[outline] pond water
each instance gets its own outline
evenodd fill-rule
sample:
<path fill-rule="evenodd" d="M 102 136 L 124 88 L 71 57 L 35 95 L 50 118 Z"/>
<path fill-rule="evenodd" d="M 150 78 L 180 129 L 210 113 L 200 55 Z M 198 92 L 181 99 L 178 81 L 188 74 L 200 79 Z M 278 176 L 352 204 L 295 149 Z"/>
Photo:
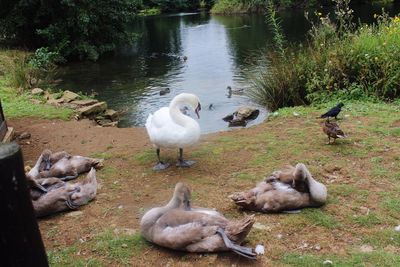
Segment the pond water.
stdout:
<path fill-rule="evenodd" d="M 256 15 L 228 16 L 211 15 L 207 13 L 182 13 L 137 19 L 132 26 L 132 31 L 143 34 L 138 42 L 111 55 L 104 56 L 96 62 L 71 63 L 61 69 L 59 76 L 62 80 L 58 88 L 87 93 L 96 92 L 99 100 L 106 101 L 111 109 L 126 110 L 118 127 L 143 126 L 148 115 L 163 106 L 167 106 L 173 97 L 182 92 L 190 92 L 199 96 L 203 108 L 199 122 L 203 133 L 208 133 L 228 129 L 228 124 L 221 119 L 234 111 L 239 107 L 247 105 L 256 106 L 247 96 L 228 93 L 227 86 L 231 86 L 232 91 L 245 89 L 250 86 L 245 73 L 252 72 L 251 66 L 247 60 L 248 56 L 270 44 L 272 35 L 268 30 L 264 16 Z M 303 41 L 310 26 L 305 19 L 302 11 L 292 11 L 281 14 L 283 29 L 289 41 L 298 42 Z M 380 13 L 382 5 L 364 5 L 355 7 L 355 15 L 365 22 L 371 21 L 373 14 Z M 263 122 L 268 112 L 260 106 L 261 111 L 260 116 L 248 125 Z M 384 8 L 392 13 L 399 10 L 398 6 L 389 5 Z M 170 87 L 170 93 L 160 97 L 159 91 Z"/>

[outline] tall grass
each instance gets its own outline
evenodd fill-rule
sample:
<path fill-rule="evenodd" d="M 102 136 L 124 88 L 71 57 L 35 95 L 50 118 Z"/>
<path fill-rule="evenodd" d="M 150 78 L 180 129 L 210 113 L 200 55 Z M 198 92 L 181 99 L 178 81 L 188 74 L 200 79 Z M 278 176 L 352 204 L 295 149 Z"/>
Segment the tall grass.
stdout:
<path fill-rule="evenodd" d="M 50 52 L 45 48 L 39 48 L 35 53 L 17 50 L 0 50 L 0 75 L 6 76 L 10 86 L 17 89 L 20 94 L 24 89 L 28 89 L 37 86 L 45 86 L 50 83 L 56 72 L 56 65 L 53 63 L 58 59 L 58 54 L 54 52 Z"/>
<path fill-rule="evenodd" d="M 336 6 L 336 23 L 332 22 L 329 18 L 317 13 L 319 22 L 313 25 L 309 36 L 309 40 L 303 47 L 284 47 L 282 56 L 282 49 L 265 53 L 263 66 L 254 78 L 253 86 L 249 93 L 250 97 L 273 110 L 282 107 L 314 102 L 322 102 L 332 98 L 363 99 L 370 99 L 393 100 L 400 97 L 400 17 L 389 18 L 386 14 L 376 15 L 377 21 L 372 25 L 360 25 L 357 30 L 352 23 L 351 18 L 352 11 L 348 6 L 349 0 L 335 0 Z"/>

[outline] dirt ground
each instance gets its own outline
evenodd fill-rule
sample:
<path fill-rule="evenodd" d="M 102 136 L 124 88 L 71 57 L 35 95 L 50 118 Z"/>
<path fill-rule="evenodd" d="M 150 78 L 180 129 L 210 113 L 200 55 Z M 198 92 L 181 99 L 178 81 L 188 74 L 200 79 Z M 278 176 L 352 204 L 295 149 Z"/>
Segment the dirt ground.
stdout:
<path fill-rule="evenodd" d="M 348 121 L 343 122 L 347 131 L 357 137 L 338 145 L 330 146 L 325 145 L 326 139 L 321 133 L 319 124 L 310 119 L 302 120 L 294 118 L 269 122 L 251 128 L 218 133 L 204 136 L 198 145 L 184 152 L 186 157 L 197 160 L 197 165 L 189 169 L 179 169 L 173 166 L 162 172 L 153 172 L 151 168 L 156 158 L 144 128 L 104 128 L 93 125 L 91 121 L 54 121 L 27 118 L 10 120 L 9 124 L 19 132 L 29 132 L 32 138 L 19 141 L 22 148 L 25 164 L 32 166 L 44 148 L 54 151 L 65 150 L 72 154 L 105 158 L 105 167 L 97 173 L 99 188 L 96 199 L 78 211 L 59 214 L 38 220 L 42 236 L 53 265 L 90 266 L 118 266 L 122 265 L 141 266 L 282 266 L 282 257 L 291 254 L 316 254 L 318 258 L 325 259 L 325 255 L 347 256 L 367 242 L 363 237 L 390 228 L 400 217 L 382 208 L 379 203 L 389 197 L 381 192 L 389 192 L 391 197 L 398 197 L 399 182 L 392 183 L 390 179 L 368 179 L 374 171 L 370 158 L 382 159 L 381 164 L 391 173 L 399 172 L 397 155 L 400 151 L 399 138 L 390 135 L 382 137 L 378 134 L 373 138 L 366 128 L 370 123 L 367 118 L 358 117 L 359 125 Z M 322 209 L 310 209 L 299 215 L 278 214 L 274 215 L 256 214 L 257 225 L 253 229 L 247 239 L 249 247 L 262 243 L 266 248 L 266 253 L 255 262 L 250 262 L 232 253 L 208 254 L 192 254 L 173 251 L 149 244 L 143 240 L 118 243 L 118 236 L 138 234 L 140 216 L 149 208 L 165 204 L 171 196 L 176 183 L 182 181 L 192 187 L 194 205 L 217 209 L 229 218 L 241 218 L 245 212 L 238 209 L 228 198 L 231 193 L 251 188 L 267 174 L 290 163 L 294 164 L 300 161 L 310 166 L 319 181 L 329 183 L 328 190 L 331 195 L 327 206 Z M 372 244 L 373 250 L 400 254 L 399 244 L 388 241 L 379 245 L 373 240 L 367 243 Z M 177 156 L 177 151 L 172 150 L 161 151 L 163 157 L 167 157 L 172 164 Z M 368 223 L 370 214 L 364 215 L 365 207 L 376 215 L 378 222 L 372 225 Z M 116 239 L 115 243 L 108 243 L 106 249 L 99 243 L 105 235 Z M 385 140 L 377 149 L 371 149 L 371 144 L 362 140 Z M 361 218 L 367 216 L 365 225 L 352 217 Z M 361 146 L 360 152 L 353 153 Z M 382 219 L 389 216 L 390 220 Z"/>

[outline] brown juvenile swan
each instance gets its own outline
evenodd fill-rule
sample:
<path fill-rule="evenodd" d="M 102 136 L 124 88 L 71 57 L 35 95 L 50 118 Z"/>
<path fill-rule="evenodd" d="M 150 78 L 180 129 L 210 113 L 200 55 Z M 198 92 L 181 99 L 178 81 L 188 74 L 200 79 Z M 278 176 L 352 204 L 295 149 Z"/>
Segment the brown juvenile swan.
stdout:
<path fill-rule="evenodd" d="M 191 194 L 189 188 L 182 183 L 176 184 L 174 193 L 172 198 L 166 206 L 153 208 L 146 213 L 141 220 L 141 231 L 143 236 L 149 241 L 161 246 L 177 250 L 193 252 L 202 252 L 233 251 L 238 254 L 254 260 L 256 256 L 252 249 L 238 245 L 244 240 L 251 228 L 254 222 L 254 216 L 247 217 L 239 221 L 230 221 L 216 211 L 210 209 L 200 208 L 193 208 L 190 204 Z"/>
<path fill-rule="evenodd" d="M 61 157 L 47 170 L 40 171 L 39 175 L 42 178 L 53 177 L 57 177 L 64 181 L 75 179 L 80 174 L 89 171 L 92 167 L 97 168 L 101 168 L 103 165 L 103 160 L 101 159 L 90 158 L 81 156 L 65 156 Z M 62 153 L 61 151 L 57 154 Z"/>
<path fill-rule="evenodd" d="M 97 188 L 96 172 L 94 168 L 91 168 L 91 170 L 83 181 L 73 184 L 62 182 L 56 187 L 44 194 L 35 200 L 32 200 L 33 205 L 36 216 L 40 217 L 67 210 L 76 209 L 92 200 L 96 196 Z"/>
<path fill-rule="evenodd" d="M 47 149 L 42 152 L 42 153 L 34 166 L 25 176 L 30 180 L 36 180 L 41 178 L 56 177 L 60 178 L 62 180 L 68 180 L 76 178 L 81 173 L 89 171 L 91 167 L 99 168 L 102 167 L 102 159 L 98 159 L 90 158 L 79 156 L 73 156 L 68 153 L 64 151 L 57 152 L 53 153 Z M 32 185 L 36 187 L 36 183 Z"/>
<path fill-rule="evenodd" d="M 283 171 L 277 171 L 260 183 L 254 188 L 244 192 L 236 193 L 230 196 L 233 201 L 238 205 L 249 210 L 265 212 L 277 212 L 294 210 L 307 207 L 318 207 L 324 204 L 327 198 L 327 190 L 325 185 L 316 181 L 303 163 L 298 163 L 295 168 L 291 167 L 289 170 Z"/>

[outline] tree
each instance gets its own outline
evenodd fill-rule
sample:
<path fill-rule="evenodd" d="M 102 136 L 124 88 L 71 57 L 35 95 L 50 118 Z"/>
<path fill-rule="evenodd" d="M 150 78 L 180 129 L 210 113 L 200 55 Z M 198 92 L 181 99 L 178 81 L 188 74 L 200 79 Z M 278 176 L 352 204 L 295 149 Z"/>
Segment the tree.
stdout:
<path fill-rule="evenodd" d="M 141 4 L 142 0 L 1 0 L 0 19 L 0 42 L 8 45 L 31 48 L 46 47 L 67 58 L 74 58 L 95 60 L 105 52 L 114 50 L 119 45 L 133 40 L 133 34 L 127 31 L 127 22 L 133 18 L 137 9 Z"/>

